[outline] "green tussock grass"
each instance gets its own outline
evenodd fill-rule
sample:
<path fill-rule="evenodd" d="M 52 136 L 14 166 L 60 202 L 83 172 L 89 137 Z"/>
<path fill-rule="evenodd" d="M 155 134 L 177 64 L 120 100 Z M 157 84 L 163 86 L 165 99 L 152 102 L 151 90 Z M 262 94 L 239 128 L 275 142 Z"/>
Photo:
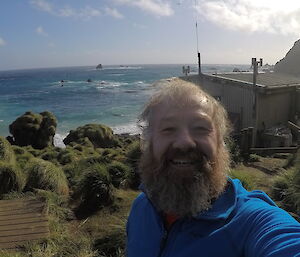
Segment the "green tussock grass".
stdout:
<path fill-rule="evenodd" d="M 294 166 L 291 167 L 286 171 L 280 174 L 274 178 L 274 182 L 272 188 L 272 195 L 274 199 L 278 201 L 279 206 L 285 209 L 290 212 L 294 213 L 300 217 L 300 149 L 298 152 L 291 158 Z"/>
<path fill-rule="evenodd" d="M 239 179 L 244 187 L 248 190 L 250 191 L 255 189 L 256 188 L 256 184 L 255 183 L 256 179 L 255 175 L 249 173 L 241 172 L 243 171 L 233 169 L 233 170 L 230 171 L 229 176 L 233 179 Z"/>
<path fill-rule="evenodd" d="M 14 165 L 16 164 L 16 161 L 14 152 L 12 147 L 8 141 L 3 137 L 0 136 L 0 161 Z"/>
<path fill-rule="evenodd" d="M 25 169 L 25 171 L 28 177 L 26 187 L 27 191 L 33 188 L 49 190 L 60 194 L 67 195 L 69 191 L 68 183 L 65 175 L 63 171 L 60 167 L 55 166 L 53 163 L 36 158 L 33 158 L 28 164 Z"/>
<path fill-rule="evenodd" d="M 0 186 L 1 184 L 0 191 L 0 195 L 1 195 L 14 191 L 21 192 L 23 189 L 25 185 L 26 177 L 24 173 L 19 169 L 15 165 L 0 161 Z"/>

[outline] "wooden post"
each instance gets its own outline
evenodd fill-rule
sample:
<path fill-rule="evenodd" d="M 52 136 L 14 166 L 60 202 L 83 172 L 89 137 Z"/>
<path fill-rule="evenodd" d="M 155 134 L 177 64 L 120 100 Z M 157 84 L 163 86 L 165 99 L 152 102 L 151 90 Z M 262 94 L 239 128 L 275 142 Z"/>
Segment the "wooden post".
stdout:
<path fill-rule="evenodd" d="M 201 63 L 200 52 L 198 52 L 198 73 L 200 76 L 202 72 L 201 69 Z"/>

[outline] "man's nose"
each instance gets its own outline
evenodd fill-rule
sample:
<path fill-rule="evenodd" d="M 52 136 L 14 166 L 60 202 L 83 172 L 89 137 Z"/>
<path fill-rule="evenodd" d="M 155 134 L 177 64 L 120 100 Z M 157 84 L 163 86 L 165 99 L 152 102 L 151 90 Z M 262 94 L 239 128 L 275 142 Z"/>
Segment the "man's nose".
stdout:
<path fill-rule="evenodd" d="M 192 149 L 196 147 L 196 143 L 193 137 L 189 131 L 188 129 L 186 129 L 179 131 L 179 133 L 177 135 L 173 144 L 173 148 L 176 149 L 183 150 L 181 151 L 186 151 L 190 149 Z"/>

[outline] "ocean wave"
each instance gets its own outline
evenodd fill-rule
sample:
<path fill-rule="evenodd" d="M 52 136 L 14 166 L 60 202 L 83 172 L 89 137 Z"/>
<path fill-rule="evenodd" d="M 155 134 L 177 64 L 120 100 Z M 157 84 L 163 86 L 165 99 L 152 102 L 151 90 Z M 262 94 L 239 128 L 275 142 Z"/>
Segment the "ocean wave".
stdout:
<path fill-rule="evenodd" d="M 95 87 L 99 89 L 113 87 L 118 87 L 127 85 L 130 83 L 124 82 L 119 82 L 109 81 L 105 81 L 101 80 L 103 81 L 93 81 L 99 86 Z"/>
<path fill-rule="evenodd" d="M 55 134 L 53 139 L 53 143 L 55 147 L 64 148 L 66 148 L 66 146 L 63 141 L 63 139 L 69 134 L 62 135 L 64 134 L 57 134 L 59 133 Z"/>
<path fill-rule="evenodd" d="M 137 69 L 143 69 L 143 67 L 141 66 L 120 66 L 118 67 L 105 67 L 101 69 L 104 70 L 123 70 L 130 69 L 128 70 Z"/>
<path fill-rule="evenodd" d="M 137 125 L 136 123 L 130 123 L 126 124 L 117 126 L 113 126 L 112 129 L 115 134 L 125 134 L 136 135 L 141 133 L 140 129 Z"/>
<path fill-rule="evenodd" d="M 108 75 L 112 76 L 122 76 L 126 74 L 123 73 L 113 73 Z"/>

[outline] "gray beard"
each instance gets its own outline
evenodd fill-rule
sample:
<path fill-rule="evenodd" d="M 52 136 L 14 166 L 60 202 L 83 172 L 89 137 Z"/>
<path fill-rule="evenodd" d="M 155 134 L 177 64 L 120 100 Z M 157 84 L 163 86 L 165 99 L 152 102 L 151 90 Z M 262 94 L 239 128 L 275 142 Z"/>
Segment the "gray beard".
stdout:
<path fill-rule="evenodd" d="M 210 208 L 212 204 L 213 199 L 217 198 L 223 191 L 226 183 L 226 174 L 220 170 L 216 166 L 212 164 L 204 158 L 202 165 L 194 172 L 188 176 L 183 177 L 175 173 L 165 164 L 157 165 L 153 158 L 145 157 L 145 153 L 142 157 L 140 165 L 140 170 L 142 181 L 145 187 L 146 194 L 157 210 L 167 214 L 172 214 L 181 217 L 194 217 Z"/>

